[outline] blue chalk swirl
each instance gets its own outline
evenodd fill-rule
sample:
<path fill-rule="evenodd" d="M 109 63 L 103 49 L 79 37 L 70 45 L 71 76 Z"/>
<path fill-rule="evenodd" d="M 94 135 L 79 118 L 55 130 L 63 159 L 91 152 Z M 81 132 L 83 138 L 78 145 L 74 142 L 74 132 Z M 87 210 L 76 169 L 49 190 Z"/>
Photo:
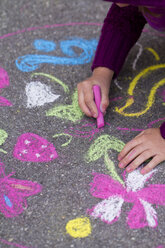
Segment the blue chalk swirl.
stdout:
<path fill-rule="evenodd" d="M 56 45 L 53 41 L 49 41 L 41 39 L 36 39 L 38 40 L 35 40 L 33 44 L 36 50 L 47 52 L 50 52 L 56 49 Z"/>
<path fill-rule="evenodd" d="M 10 207 L 11 209 L 12 205 L 13 205 L 8 197 L 9 196 L 4 195 L 4 198 L 6 205 Z"/>
<path fill-rule="evenodd" d="M 62 51 L 67 57 L 59 57 L 46 55 L 42 55 L 30 54 L 19 57 L 16 60 L 16 65 L 18 69 L 24 72 L 30 72 L 35 70 L 39 68 L 41 64 L 63 65 L 80 65 L 85 64 L 91 62 L 92 58 L 94 55 L 98 42 L 96 39 L 88 40 L 80 38 L 73 38 L 68 40 L 62 41 L 60 43 L 60 47 Z M 81 49 L 83 51 L 79 54 L 78 54 L 74 51 L 72 47 L 77 47 Z M 42 43 L 43 39 L 39 41 Z"/>

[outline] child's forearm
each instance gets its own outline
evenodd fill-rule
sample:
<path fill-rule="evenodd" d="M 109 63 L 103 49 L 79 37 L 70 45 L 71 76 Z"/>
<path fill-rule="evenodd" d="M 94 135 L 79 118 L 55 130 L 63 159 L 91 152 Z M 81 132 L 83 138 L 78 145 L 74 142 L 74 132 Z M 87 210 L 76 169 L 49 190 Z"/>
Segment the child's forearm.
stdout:
<path fill-rule="evenodd" d="M 114 78 L 118 75 L 124 63 L 129 51 L 136 42 L 140 36 L 143 28 L 146 22 L 146 21 L 142 14 L 139 12 L 138 7 L 129 6 L 122 8 L 114 4 L 113 4 L 108 13 L 106 19 L 105 17 L 104 23 L 95 56 L 92 67 L 92 71 L 93 70 L 98 67 L 104 67 L 108 68 L 114 72 Z"/>

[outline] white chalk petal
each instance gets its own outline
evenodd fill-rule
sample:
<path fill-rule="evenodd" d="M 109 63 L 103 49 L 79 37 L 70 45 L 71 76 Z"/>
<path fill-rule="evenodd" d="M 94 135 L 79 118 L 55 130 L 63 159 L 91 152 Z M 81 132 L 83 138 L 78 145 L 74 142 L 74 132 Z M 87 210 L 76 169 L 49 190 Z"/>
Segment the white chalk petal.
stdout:
<path fill-rule="evenodd" d="M 140 172 L 140 169 L 138 169 L 128 174 L 126 181 L 126 185 L 127 191 L 133 191 L 135 192 L 143 188 L 145 183 L 152 175 L 156 170 L 157 169 L 155 169 L 144 175 L 143 176 Z"/>
<path fill-rule="evenodd" d="M 149 227 L 154 227 L 152 228 L 156 227 L 158 222 L 157 221 L 157 214 L 155 210 L 150 203 L 141 199 L 140 200 L 140 201 L 142 204 L 144 208 L 146 215 L 146 217 L 148 224 Z"/>
<path fill-rule="evenodd" d="M 98 217 L 103 221 L 110 223 L 117 220 L 120 215 L 121 211 L 121 208 L 124 201 L 124 199 L 120 197 L 116 196 L 111 196 L 113 197 L 109 197 L 109 198 L 102 201 L 95 206 L 92 213 L 91 214 L 94 218 L 98 218 Z"/>
<path fill-rule="evenodd" d="M 36 82 L 31 82 L 28 84 L 27 84 L 25 89 L 27 98 L 27 108 L 31 108 L 39 106 L 42 106 L 47 103 L 54 102 L 60 95 L 53 94 L 51 91 L 50 87 L 46 85 L 41 83 L 42 82 L 34 81 Z"/>

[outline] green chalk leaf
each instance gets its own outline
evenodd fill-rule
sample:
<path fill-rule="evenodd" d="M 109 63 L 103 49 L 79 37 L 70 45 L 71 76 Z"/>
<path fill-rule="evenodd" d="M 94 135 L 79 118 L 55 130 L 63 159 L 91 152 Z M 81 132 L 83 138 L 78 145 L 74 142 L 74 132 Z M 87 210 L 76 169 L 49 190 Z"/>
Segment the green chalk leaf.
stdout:
<path fill-rule="evenodd" d="M 0 129 L 0 145 L 2 145 L 5 141 L 7 139 L 8 135 L 6 131 L 2 129 Z M 8 153 L 5 151 L 6 150 L 1 149 L 0 148 L 0 152 L 2 152 L 6 154 Z"/>
<path fill-rule="evenodd" d="M 2 145 L 5 141 L 7 139 L 8 135 L 6 131 L 2 129 L 0 129 L 0 145 Z"/>
<path fill-rule="evenodd" d="M 83 118 L 84 115 L 80 108 L 78 104 L 78 93 L 76 89 L 72 97 L 72 104 L 70 105 L 61 105 L 57 106 L 57 105 L 51 109 L 46 112 L 46 116 L 55 116 L 64 119 L 74 122 L 79 121 Z"/>
<path fill-rule="evenodd" d="M 85 158 L 86 158 L 86 161 L 89 162 L 95 161 L 102 157 L 103 156 L 111 149 L 116 151 L 119 152 L 122 150 L 125 144 L 120 140 L 113 136 L 107 135 L 101 135 L 100 137 L 96 139 L 92 145 L 90 147 Z"/>

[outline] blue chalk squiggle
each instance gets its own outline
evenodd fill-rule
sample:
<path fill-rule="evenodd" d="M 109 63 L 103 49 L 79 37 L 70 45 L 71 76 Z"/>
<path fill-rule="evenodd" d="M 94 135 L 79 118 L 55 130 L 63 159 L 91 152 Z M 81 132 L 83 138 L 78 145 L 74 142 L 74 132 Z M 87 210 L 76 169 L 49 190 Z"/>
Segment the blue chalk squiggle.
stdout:
<path fill-rule="evenodd" d="M 67 57 L 59 57 L 47 55 L 42 55 L 30 54 L 19 57 L 16 60 L 16 65 L 18 69 L 24 72 L 30 72 L 35 70 L 39 68 L 41 64 L 65 65 L 80 65 L 85 64 L 91 62 L 93 56 L 97 46 L 98 42 L 96 39 L 86 40 L 87 39 L 77 38 L 73 38 L 68 40 L 62 41 L 60 43 L 60 47 L 62 51 Z M 34 46 L 39 50 L 41 50 L 40 47 L 46 47 L 48 44 L 45 43 L 45 40 L 39 40 L 39 46 Z M 73 50 L 73 47 L 77 47 L 83 50 L 82 51 L 79 55 Z"/>
<path fill-rule="evenodd" d="M 49 52 L 50 52 L 56 49 L 56 45 L 53 41 L 49 41 L 41 39 L 36 39 L 38 40 L 35 40 L 33 44 L 35 49 L 40 51 Z"/>

